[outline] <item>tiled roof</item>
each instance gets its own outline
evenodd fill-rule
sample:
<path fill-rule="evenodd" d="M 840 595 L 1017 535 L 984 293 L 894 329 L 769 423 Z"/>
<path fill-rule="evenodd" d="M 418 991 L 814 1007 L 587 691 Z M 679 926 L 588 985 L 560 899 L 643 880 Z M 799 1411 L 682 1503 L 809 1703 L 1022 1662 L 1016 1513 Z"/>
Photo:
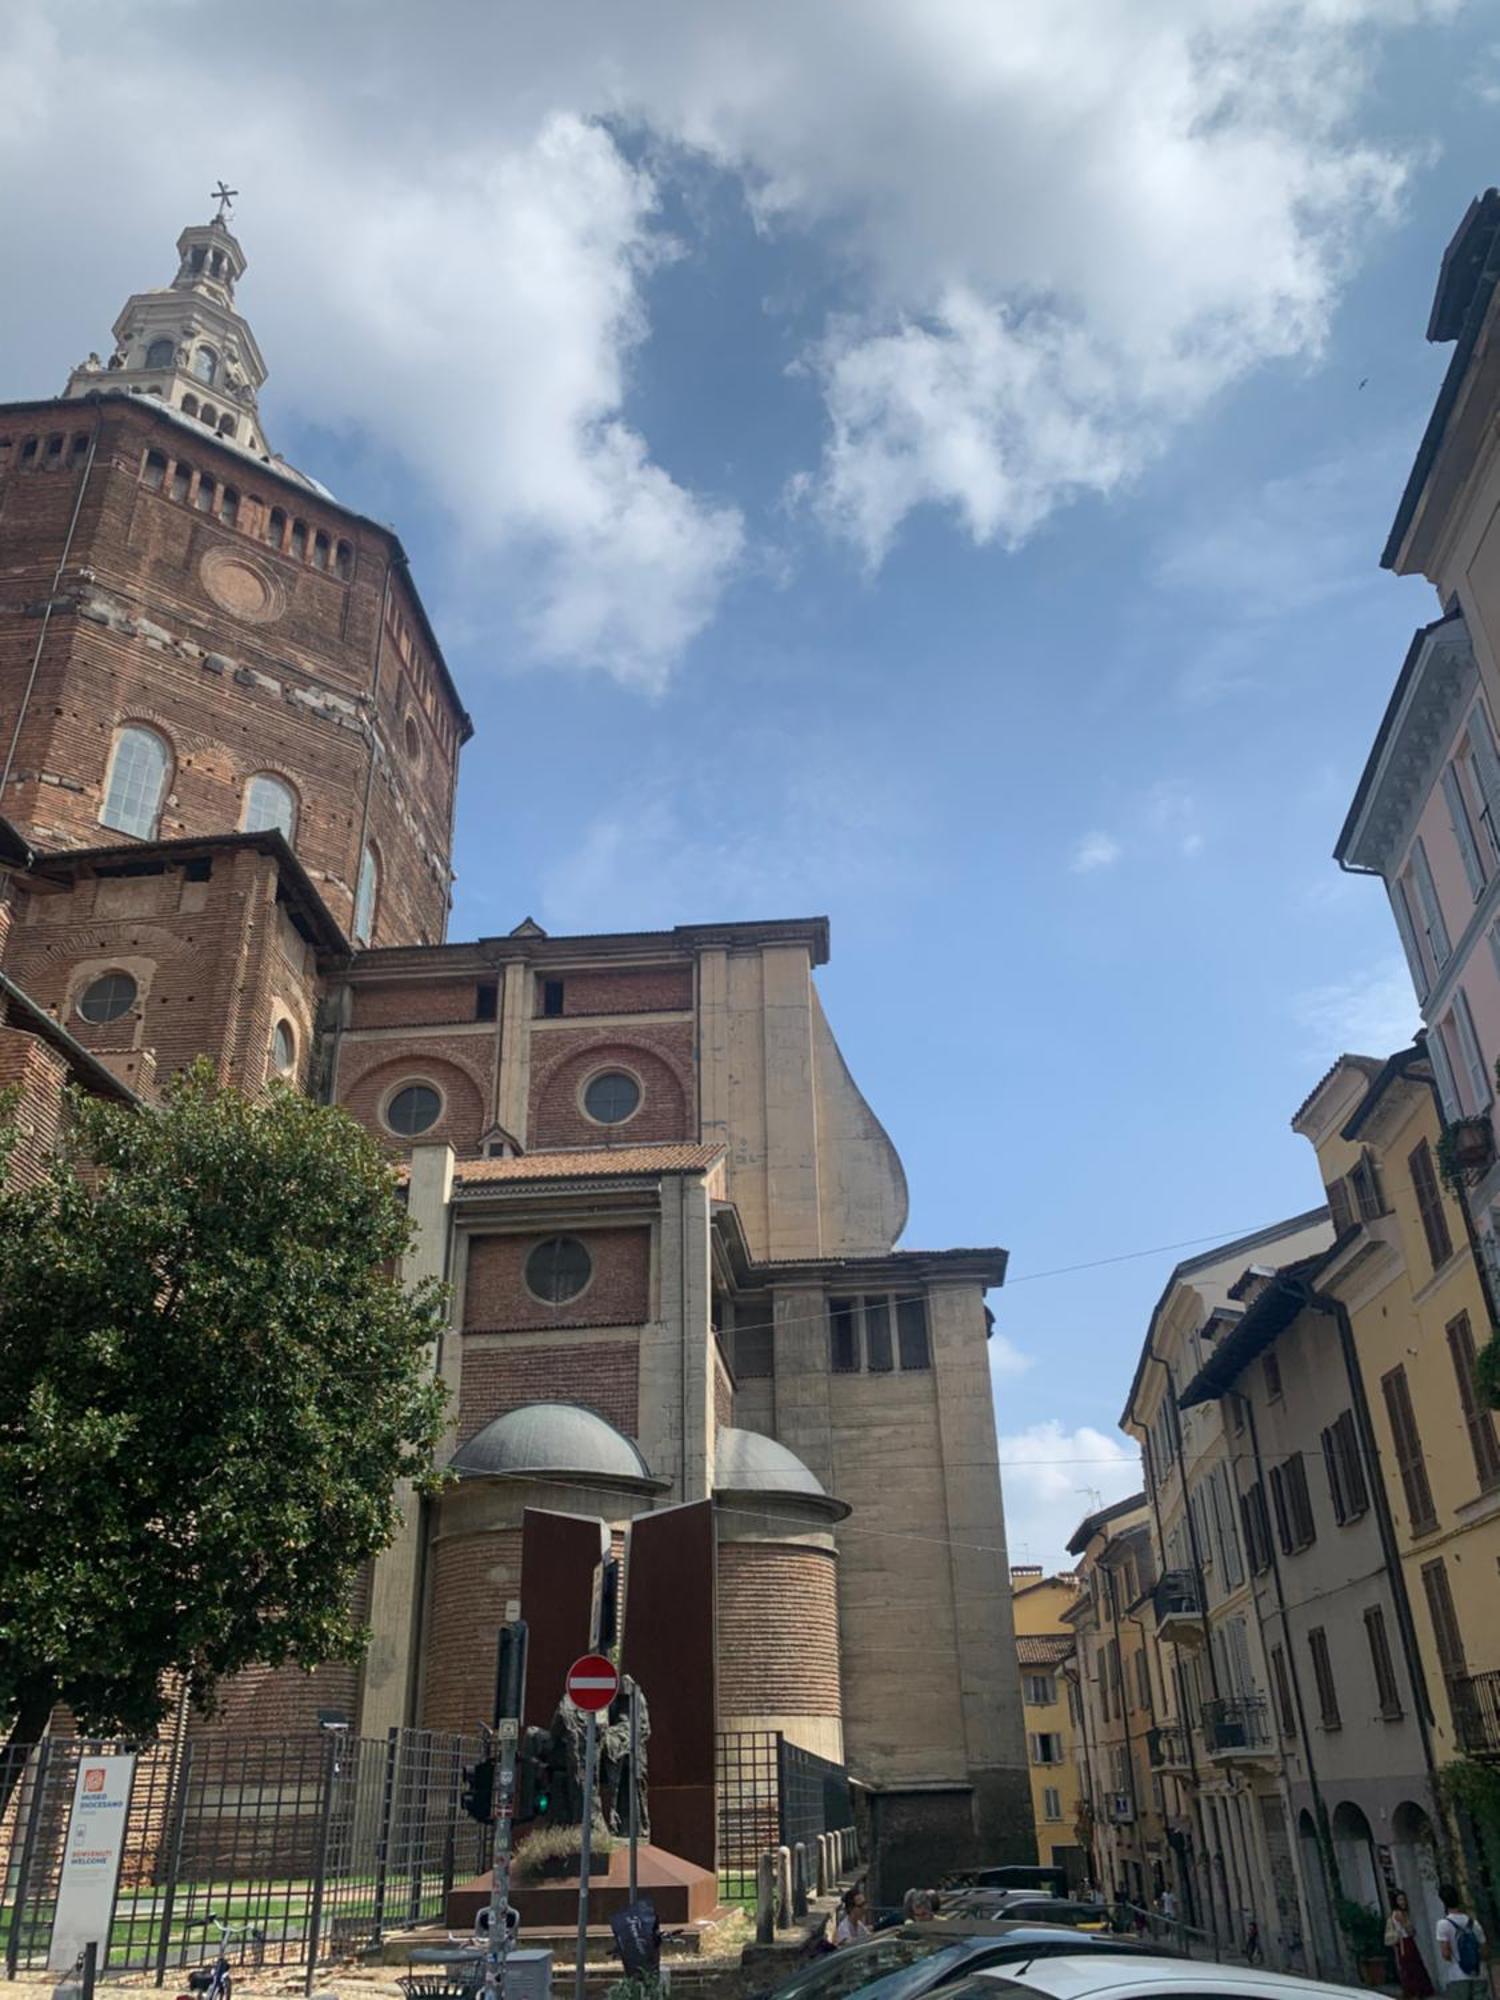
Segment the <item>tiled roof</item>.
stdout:
<path fill-rule="evenodd" d="M 1023 1668 L 1041 1668 L 1056 1665 L 1074 1651 L 1076 1641 L 1071 1634 L 1052 1635 L 1018 1635 L 1016 1643 L 1019 1663 Z"/>
<path fill-rule="evenodd" d="M 690 1173 L 707 1171 L 722 1157 L 723 1147 L 716 1144 L 661 1143 L 624 1147 L 536 1153 L 518 1157 L 459 1161 L 455 1167 L 455 1181 L 464 1186 L 498 1183 L 639 1176 L 657 1173 Z"/>

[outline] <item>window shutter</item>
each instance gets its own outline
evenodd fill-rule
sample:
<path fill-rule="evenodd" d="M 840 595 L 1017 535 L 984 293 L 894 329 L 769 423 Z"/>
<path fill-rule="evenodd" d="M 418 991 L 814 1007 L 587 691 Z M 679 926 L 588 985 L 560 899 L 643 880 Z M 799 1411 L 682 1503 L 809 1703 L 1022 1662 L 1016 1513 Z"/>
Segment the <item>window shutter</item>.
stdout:
<path fill-rule="evenodd" d="M 1430 986 L 1404 884 L 1398 880 L 1388 885 L 1388 892 L 1400 937 L 1418 999 L 1425 1000 Z"/>
<path fill-rule="evenodd" d="M 1474 837 L 1456 766 L 1450 763 L 1443 769 L 1441 781 L 1454 833 L 1471 891 L 1476 901 L 1482 895 L 1485 884 L 1485 872 Z"/>
<path fill-rule="evenodd" d="M 1417 891 L 1423 926 L 1429 945 L 1435 971 L 1441 971 L 1451 955 L 1451 947 L 1423 841 L 1419 835 L 1413 846 L 1411 857 L 1412 874 Z"/>
<path fill-rule="evenodd" d="M 1431 1261 L 1435 1270 L 1452 1255 L 1452 1242 L 1428 1142 L 1424 1139 L 1408 1156 L 1408 1166 Z"/>
<path fill-rule="evenodd" d="M 1408 1510 L 1410 1532 L 1419 1533 L 1436 1526 L 1436 1513 L 1404 1366 L 1399 1366 L 1382 1377 L 1381 1387 L 1391 1428 L 1396 1458 Z"/>
<path fill-rule="evenodd" d="M 1347 1514 L 1334 1435 L 1332 1428 L 1324 1428 L 1321 1433 L 1321 1442 L 1332 1507 L 1336 1522 L 1342 1525 L 1347 1518 Z"/>
<path fill-rule="evenodd" d="M 1402 1711 L 1398 1687 L 1388 1641 L 1383 1610 L 1374 1606 L 1363 1613 L 1381 1715 L 1388 1719 L 1397 1718 Z"/>
<path fill-rule="evenodd" d="M 1336 1237 L 1341 1237 L 1354 1227 L 1355 1217 L 1347 1180 L 1340 1176 L 1328 1185 L 1326 1191 Z"/>
<path fill-rule="evenodd" d="M 1320 1719 L 1326 1728 L 1337 1728 L 1341 1725 L 1335 1682 L 1324 1628 L 1316 1628 L 1308 1633 L 1308 1645 L 1312 1660 L 1320 1707 Z"/>
<path fill-rule="evenodd" d="M 1466 1661 L 1462 1637 L 1456 1616 L 1445 1561 L 1440 1558 L 1423 1565 L 1421 1573 L 1439 1659 L 1446 1679 L 1462 1678 L 1466 1672 Z"/>
<path fill-rule="evenodd" d="M 1475 1376 L 1475 1348 L 1468 1313 L 1460 1313 L 1445 1329 L 1459 1391 L 1460 1402 L 1480 1487 L 1488 1489 L 1500 1481 L 1500 1444 L 1497 1440 L 1493 1416 L 1480 1397 Z"/>
<path fill-rule="evenodd" d="M 1453 1014 L 1460 1049 L 1473 1095 L 1475 1113 L 1482 1113 L 1491 1103 L 1493 1094 L 1488 1070 L 1481 1053 L 1468 1002 L 1464 990 L 1460 987 L 1455 990 Z"/>
<path fill-rule="evenodd" d="M 1369 1509 L 1369 1493 L 1360 1440 L 1352 1410 L 1343 1412 L 1333 1427 L 1334 1448 L 1340 1464 L 1340 1473 L 1348 1519 L 1358 1518 Z"/>
<path fill-rule="evenodd" d="M 1440 1031 L 1435 1027 L 1428 1032 L 1426 1039 L 1427 1052 L 1432 1064 L 1446 1123 L 1452 1123 L 1463 1114 L 1446 1048 Z"/>
<path fill-rule="evenodd" d="M 1285 1474 L 1281 1466 L 1273 1466 L 1269 1473 L 1272 1507 L 1274 1512 L 1278 1539 L 1283 1552 L 1291 1553 L 1294 1543 L 1290 1517 L 1287 1502 Z"/>
<path fill-rule="evenodd" d="M 1468 729 L 1471 760 L 1474 767 L 1478 795 L 1482 803 L 1481 819 L 1491 849 L 1500 859 L 1500 761 L 1497 757 L 1493 733 L 1483 703 L 1478 703 L 1470 715 Z"/>

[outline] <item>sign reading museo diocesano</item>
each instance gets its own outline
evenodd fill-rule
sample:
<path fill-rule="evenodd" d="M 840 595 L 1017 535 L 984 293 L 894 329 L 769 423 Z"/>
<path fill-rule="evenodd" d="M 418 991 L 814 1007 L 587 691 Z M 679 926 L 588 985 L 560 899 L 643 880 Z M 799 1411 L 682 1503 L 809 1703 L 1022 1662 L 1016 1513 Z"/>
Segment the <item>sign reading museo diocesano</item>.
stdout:
<path fill-rule="evenodd" d="M 88 1940 L 99 1944 L 99 1964 L 103 1967 L 121 1865 L 129 1803 L 136 1759 L 134 1755 L 85 1756 L 80 1760 L 60 1880 L 48 1967 L 53 1973 L 71 1970 Z"/>

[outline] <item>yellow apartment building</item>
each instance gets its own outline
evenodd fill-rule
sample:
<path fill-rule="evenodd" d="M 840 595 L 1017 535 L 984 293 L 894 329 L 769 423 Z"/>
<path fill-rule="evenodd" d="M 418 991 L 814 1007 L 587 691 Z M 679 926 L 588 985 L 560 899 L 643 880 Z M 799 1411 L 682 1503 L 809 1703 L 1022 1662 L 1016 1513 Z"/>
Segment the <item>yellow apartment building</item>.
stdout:
<path fill-rule="evenodd" d="M 1087 1841 L 1079 1832 L 1079 1811 L 1081 1800 L 1076 1692 L 1066 1669 L 1075 1652 L 1075 1633 L 1063 1616 L 1077 1601 L 1080 1581 L 1072 1572 L 1047 1576 L 1039 1566 L 1015 1566 L 1010 1572 L 1038 1862 L 1066 1869 L 1071 1886 L 1080 1886 L 1089 1874 Z"/>
<path fill-rule="evenodd" d="M 1442 1121 L 1422 1040 L 1380 1065 L 1343 1057 L 1296 1127 L 1314 1144 L 1340 1241 L 1362 1255 L 1358 1278 L 1341 1284 L 1386 1492 L 1412 1634 L 1425 1679 L 1432 1760 L 1439 1772 L 1463 1760 L 1492 1765 L 1500 1754 L 1500 1436 L 1475 1379 L 1476 1353 L 1489 1341 L 1490 1311 L 1462 1209 L 1438 1171 Z M 1464 1814 L 1450 1815 L 1474 1896 L 1482 1894 L 1473 1825 Z"/>

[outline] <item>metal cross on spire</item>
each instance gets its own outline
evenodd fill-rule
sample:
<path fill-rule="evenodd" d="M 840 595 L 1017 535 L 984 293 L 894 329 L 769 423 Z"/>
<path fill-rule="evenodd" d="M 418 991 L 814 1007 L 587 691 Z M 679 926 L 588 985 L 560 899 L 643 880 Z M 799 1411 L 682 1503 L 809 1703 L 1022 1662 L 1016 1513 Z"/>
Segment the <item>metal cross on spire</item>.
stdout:
<path fill-rule="evenodd" d="M 211 198 L 216 199 L 219 205 L 214 219 L 221 222 L 225 220 L 233 201 L 240 191 L 228 188 L 221 177 L 211 192 Z"/>

